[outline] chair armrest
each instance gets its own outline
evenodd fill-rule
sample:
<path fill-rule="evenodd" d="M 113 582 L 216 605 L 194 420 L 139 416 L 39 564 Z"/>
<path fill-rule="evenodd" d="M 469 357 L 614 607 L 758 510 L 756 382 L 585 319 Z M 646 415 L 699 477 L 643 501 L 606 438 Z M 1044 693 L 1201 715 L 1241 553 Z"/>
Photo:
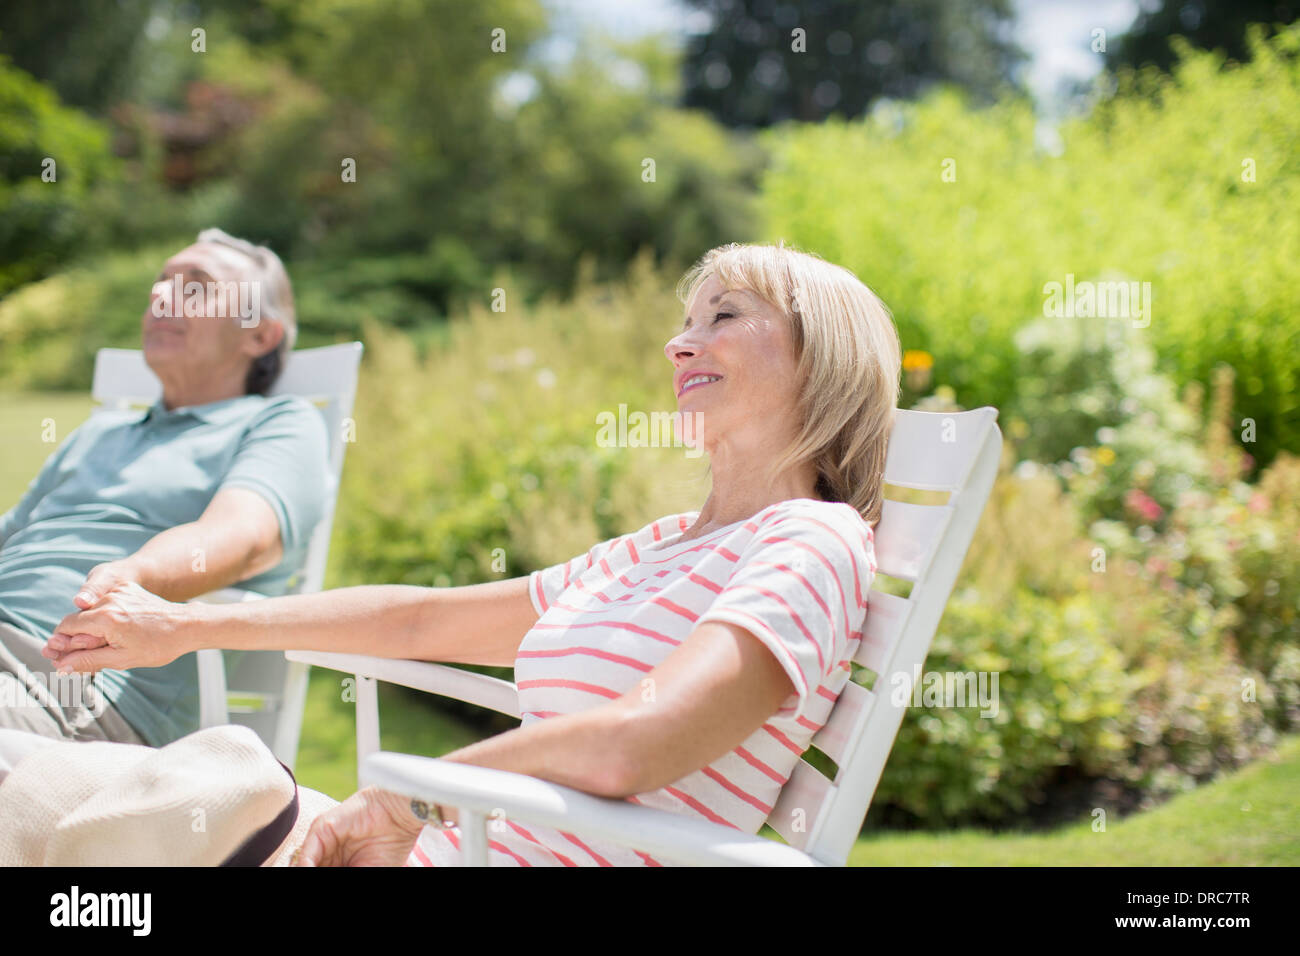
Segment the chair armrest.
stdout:
<path fill-rule="evenodd" d="M 689 865 L 714 866 L 820 866 L 816 860 L 787 845 L 698 819 L 591 794 L 526 775 L 415 755 L 381 752 L 364 759 L 361 774 L 363 784 L 459 808 L 466 845 L 472 841 L 466 827 L 483 824 L 484 818 L 503 811 L 507 817 L 608 841 Z"/>
<path fill-rule="evenodd" d="M 430 662 L 318 651 L 293 650 L 285 652 L 287 659 L 396 684 L 474 704 L 517 718 L 521 718 L 516 687 L 513 683 L 490 676 Z"/>

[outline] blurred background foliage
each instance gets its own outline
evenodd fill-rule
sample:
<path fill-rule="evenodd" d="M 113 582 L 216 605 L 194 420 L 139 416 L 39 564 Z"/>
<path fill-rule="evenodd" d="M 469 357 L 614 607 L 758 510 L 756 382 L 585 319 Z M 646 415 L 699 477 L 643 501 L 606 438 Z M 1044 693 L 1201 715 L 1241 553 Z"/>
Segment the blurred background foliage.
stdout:
<path fill-rule="evenodd" d="M 1300 29 L 1280 3 L 1252 30 L 1224 4 L 1199 3 L 1209 34 L 1171 1 L 1140 20 L 1080 109 L 1058 124 L 1043 118 L 1015 78 L 1022 56 L 1006 38 L 1007 3 L 793 3 L 816 57 L 790 59 L 785 7 L 762 2 L 692 2 L 711 24 L 678 50 L 662 38 L 578 37 L 568 58 L 547 56 L 548 9 L 534 0 L 123 1 L 93 8 L 55 0 L 0 9 L 0 400 L 17 410 L 52 389 L 85 394 L 97 348 L 138 345 L 139 321 L 157 265 L 209 225 L 273 245 L 288 261 L 304 347 L 360 338 L 367 348 L 331 556 L 330 586 L 385 582 L 448 586 L 528 573 L 665 514 L 697 509 L 708 491 L 706 464 L 672 448 L 603 448 L 595 441 L 597 413 L 674 407 L 663 346 L 681 320 L 674 282 L 692 260 L 719 242 L 784 240 L 851 268 L 890 305 L 907 351 L 903 404 L 928 409 L 998 406 L 1008 446 L 1003 470 L 931 652 L 927 670 L 999 670 L 1003 709 L 991 719 L 972 709 L 911 708 L 879 789 L 868 826 L 1018 822 L 1100 806 L 1139 809 L 1255 758 L 1300 722 L 1300 322 L 1294 309 L 1300 284 Z M 1046 315 L 1044 286 L 1067 278 L 1152 283 L 1150 324 Z M 434 724 L 499 731 L 500 721 L 393 692 L 384 703 Z M 488 52 L 492 28 L 506 29 L 506 51 Z M 1140 52 L 1153 36 L 1177 57 Z M 205 29 L 206 53 L 192 52 L 194 26 Z M 56 181 L 40 179 L 46 156 L 56 160 Z M 889 36 L 888 50 L 854 38 Z M 437 729 L 427 745 L 462 737 Z"/>

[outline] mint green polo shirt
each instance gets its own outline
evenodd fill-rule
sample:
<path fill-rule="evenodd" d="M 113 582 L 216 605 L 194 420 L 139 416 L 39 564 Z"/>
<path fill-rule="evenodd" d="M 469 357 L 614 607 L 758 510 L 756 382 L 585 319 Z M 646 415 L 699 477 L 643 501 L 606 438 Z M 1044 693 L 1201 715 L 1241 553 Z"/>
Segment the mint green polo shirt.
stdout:
<path fill-rule="evenodd" d="M 263 496 L 278 518 L 284 555 L 279 565 L 237 585 L 269 596 L 287 593 L 304 561 L 307 545 L 331 494 L 325 420 L 317 409 L 300 397 L 247 395 L 203 405 L 166 410 L 160 401 L 146 412 L 99 412 L 70 434 L 49 458 L 18 504 L 0 518 L 0 619 L 47 641 L 62 617 L 77 610 L 72 600 L 93 566 L 130 556 L 158 533 L 199 518 L 219 489 L 246 488 Z M 158 747 L 200 728 L 196 655 L 188 654 L 163 667 L 101 672 L 100 684 L 109 700 L 147 743 Z"/>

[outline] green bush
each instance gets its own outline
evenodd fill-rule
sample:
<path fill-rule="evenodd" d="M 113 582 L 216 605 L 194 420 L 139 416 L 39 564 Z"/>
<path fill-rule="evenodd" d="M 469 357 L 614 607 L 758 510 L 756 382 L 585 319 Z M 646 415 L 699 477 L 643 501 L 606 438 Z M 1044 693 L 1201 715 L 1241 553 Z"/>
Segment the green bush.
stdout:
<path fill-rule="evenodd" d="M 1016 334 L 1018 395 L 1004 417 L 1015 440 L 1017 457 L 1051 465 L 1065 478 L 1078 477 L 1072 485 L 1086 520 L 1121 516 L 1127 511 L 1141 523 L 1156 525 L 1185 491 L 1211 487 L 1211 463 L 1205 449 L 1198 410 L 1181 402 L 1169 377 L 1157 371 L 1155 355 L 1143 335 L 1126 321 L 1047 317 L 1029 323 Z"/>
<path fill-rule="evenodd" d="M 1125 747 L 1122 718 L 1132 679 L 1125 673 L 1123 657 L 1110 642 L 1106 620 L 1084 593 L 1059 602 L 1022 588 L 997 604 L 976 588 L 965 588 L 950 599 L 939 631 L 926 662 L 925 672 L 997 673 L 998 713 L 990 717 L 977 706 L 912 708 L 907 714 L 875 798 L 876 804 L 902 810 L 929 825 L 962 821 L 993 822 L 1011 818 L 1044 799 L 1046 788 L 1059 767 L 1076 766 L 1090 773 L 1105 773 Z"/>
<path fill-rule="evenodd" d="M 140 348 L 141 320 L 148 303 L 151 285 L 163 262 L 186 243 L 180 241 L 170 246 L 155 246 L 141 251 L 101 257 L 38 282 L 29 283 L 0 302 L 0 378 L 11 388 L 89 390 L 96 350 L 102 347 Z"/>
<path fill-rule="evenodd" d="M 580 554 L 599 541 L 635 529 L 668 512 L 697 509 L 703 502 L 702 462 L 673 447 L 607 448 L 597 444 L 597 415 L 627 406 L 628 411 L 674 410 L 670 366 L 662 352 L 682 314 L 670 278 L 654 271 L 647 256 L 640 257 L 624 284 L 598 286 L 585 279 L 570 302 L 547 300 L 532 308 L 516 299 L 516 284 L 504 276 L 494 283 L 505 291 L 505 312 L 477 304 L 449 324 L 445 341 L 421 357 L 409 338 L 376 326 L 369 329 L 356 413 L 357 441 L 350 449 L 332 553 L 333 582 L 343 584 L 381 581 L 448 586 L 515 576 Z"/>
<path fill-rule="evenodd" d="M 103 125 L 60 103 L 53 92 L 0 55 L 0 199 L 0 297 L 26 282 L 45 276 L 81 250 L 100 229 L 99 213 L 100 187 L 119 178 L 118 164 L 109 152 L 109 133 Z M 53 161 L 51 182 L 42 179 L 48 161 Z"/>
<path fill-rule="evenodd" d="M 1174 75 L 1125 75 L 1116 96 L 1059 128 L 1061 151 L 1049 149 L 1029 101 L 1008 100 L 986 110 L 970 110 L 956 92 L 940 90 L 918 104 L 884 105 L 862 121 L 789 126 L 770 132 L 765 141 L 774 158 L 761 187 L 762 235 L 796 243 L 852 269 L 892 307 L 906 347 L 933 354 L 936 379 L 953 387 L 960 404 L 1010 408 L 1020 393 L 1015 331 L 1045 311 L 1047 282 L 1123 279 L 1151 283 L 1152 315 L 1142 332 L 1177 385 L 1208 380 L 1215 365 L 1225 361 L 1242 375 L 1232 419 L 1254 418 L 1259 429 L 1255 457 L 1265 464 L 1281 449 L 1300 451 L 1300 319 L 1294 307 L 1300 282 L 1300 217 L 1279 212 L 1300 207 L 1300 27 L 1295 24 L 1266 43 L 1257 43 L 1251 63 L 1225 67 L 1214 54 L 1188 52 Z"/>
<path fill-rule="evenodd" d="M 1176 576 L 1186 572 L 1167 557 L 1178 548 L 1178 513 L 1166 535 L 1142 541 L 1124 522 L 1094 523 L 1089 532 L 1075 499 L 1054 474 L 1017 469 L 1000 475 L 926 661 L 927 672 L 999 671 L 1000 712 L 995 719 L 981 718 L 979 708 L 913 707 L 906 714 L 875 798 L 873 814 L 927 826 L 1017 822 L 1027 807 L 1050 801 L 1065 780 L 1114 780 L 1145 806 L 1255 758 L 1270 748 L 1293 700 L 1294 630 L 1276 634 L 1258 654 L 1242 653 L 1243 606 Z M 1274 600 L 1296 602 L 1294 587 L 1285 598 L 1279 589 L 1260 590 Z M 1275 626 L 1295 617 L 1270 610 Z M 1298 528 L 1276 528 L 1294 540 Z"/>

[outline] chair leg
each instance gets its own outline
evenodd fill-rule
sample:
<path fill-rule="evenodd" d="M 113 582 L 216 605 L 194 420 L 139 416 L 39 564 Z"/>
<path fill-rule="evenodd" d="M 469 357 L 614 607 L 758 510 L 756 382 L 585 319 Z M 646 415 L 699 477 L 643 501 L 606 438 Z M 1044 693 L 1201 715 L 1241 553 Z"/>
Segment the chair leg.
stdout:
<path fill-rule="evenodd" d="M 200 729 L 230 724 L 227 697 L 227 687 L 223 653 L 216 649 L 204 649 L 196 652 L 197 667 L 200 696 Z"/>
<path fill-rule="evenodd" d="M 302 720 L 305 709 L 309 680 L 310 665 L 299 662 L 289 662 L 281 696 L 279 718 L 276 723 L 273 751 L 278 759 L 291 769 L 295 769 L 297 752 L 299 747 Z"/>
<path fill-rule="evenodd" d="M 479 812 L 471 811 L 464 808 L 458 808 L 459 828 L 461 832 L 461 866 L 480 867 L 488 866 L 488 853 L 485 815 Z"/>
<path fill-rule="evenodd" d="M 356 714 L 358 783 L 360 787 L 360 768 L 365 758 L 380 750 L 380 737 L 378 699 L 378 682 L 373 678 L 356 675 Z"/>

